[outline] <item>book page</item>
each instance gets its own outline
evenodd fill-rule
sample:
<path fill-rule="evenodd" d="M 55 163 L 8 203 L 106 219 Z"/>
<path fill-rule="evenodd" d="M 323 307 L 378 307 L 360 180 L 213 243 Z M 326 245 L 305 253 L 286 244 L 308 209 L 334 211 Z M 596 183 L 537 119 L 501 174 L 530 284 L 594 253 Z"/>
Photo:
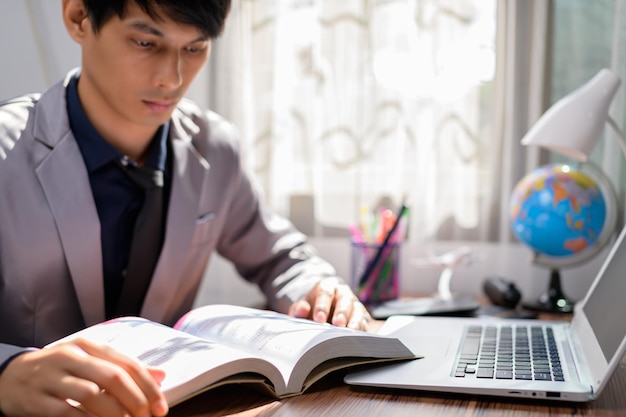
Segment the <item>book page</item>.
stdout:
<path fill-rule="evenodd" d="M 278 372 L 271 364 L 261 361 L 245 352 L 184 333 L 163 325 L 139 318 L 118 318 L 87 328 L 56 342 L 60 343 L 76 337 L 82 337 L 100 344 L 105 344 L 128 356 L 135 358 L 147 365 L 165 370 L 166 375 L 160 387 L 171 405 L 181 398 L 187 397 L 192 392 L 198 391 L 229 376 L 243 372 L 250 373 L 263 373 L 269 378 L 279 379 L 277 389 L 283 389 Z"/>
<path fill-rule="evenodd" d="M 259 310 L 240 306 L 226 305 L 211 305 L 198 308 L 187 314 L 176 324 L 175 328 L 211 341 L 217 342 L 243 349 L 260 357 L 267 358 L 278 364 L 285 369 L 290 369 L 309 348 L 324 339 L 341 336 L 353 330 L 337 327 L 324 323 L 318 323 L 304 319 L 298 319 L 271 311 Z"/>
<path fill-rule="evenodd" d="M 209 340 L 241 349 L 270 361 L 282 372 L 285 381 L 289 381 L 296 365 L 301 362 L 304 367 L 300 372 L 300 379 L 320 361 L 343 355 L 341 347 L 347 347 L 343 344 L 328 346 L 324 355 L 309 356 L 304 364 L 301 360 L 311 348 L 327 340 L 349 336 L 364 339 L 374 339 L 378 336 L 345 328 L 336 327 L 326 323 L 318 323 L 304 319 L 298 319 L 276 312 L 229 305 L 211 305 L 197 308 L 186 315 L 174 326 L 181 330 Z M 366 355 L 366 349 L 359 353 Z"/>

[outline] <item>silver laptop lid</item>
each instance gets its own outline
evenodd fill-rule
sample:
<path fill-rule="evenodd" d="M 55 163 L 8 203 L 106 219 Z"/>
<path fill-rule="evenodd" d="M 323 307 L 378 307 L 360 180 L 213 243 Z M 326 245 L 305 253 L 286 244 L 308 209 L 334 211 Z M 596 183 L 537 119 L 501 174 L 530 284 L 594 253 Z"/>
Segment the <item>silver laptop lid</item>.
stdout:
<path fill-rule="evenodd" d="M 620 233 L 584 299 L 575 306 L 575 311 L 572 327 L 573 333 L 577 335 L 575 342 L 580 344 L 582 355 L 586 360 L 594 394 L 602 390 L 613 370 L 621 360 L 626 350 L 626 227 Z"/>

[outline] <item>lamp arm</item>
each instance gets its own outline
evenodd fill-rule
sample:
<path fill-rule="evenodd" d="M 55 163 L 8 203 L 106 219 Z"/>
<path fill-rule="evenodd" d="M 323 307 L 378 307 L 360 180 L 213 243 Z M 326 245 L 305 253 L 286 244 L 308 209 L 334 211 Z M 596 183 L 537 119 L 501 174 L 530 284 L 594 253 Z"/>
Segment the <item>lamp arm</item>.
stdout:
<path fill-rule="evenodd" d="M 608 124 L 612 127 L 618 139 L 619 144 L 623 153 L 624 157 L 626 157 L 626 137 L 615 121 L 609 116 L 608 115 L 607 120 Z"/>

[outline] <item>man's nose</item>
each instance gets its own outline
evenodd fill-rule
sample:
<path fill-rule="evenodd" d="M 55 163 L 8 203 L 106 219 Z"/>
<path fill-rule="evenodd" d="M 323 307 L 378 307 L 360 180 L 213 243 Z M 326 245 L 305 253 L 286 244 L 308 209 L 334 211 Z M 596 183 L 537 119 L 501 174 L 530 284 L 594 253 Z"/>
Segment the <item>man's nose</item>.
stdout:
<path fill-rule="evenodd" d="M 181 86 L 183 81 L 182 76 L 182 62 L 180 54 L 176 52 L 171 52 L 164 57 L 156 77 L 156 82 L 158 86 L 169 90 L 177 88 Z"/>

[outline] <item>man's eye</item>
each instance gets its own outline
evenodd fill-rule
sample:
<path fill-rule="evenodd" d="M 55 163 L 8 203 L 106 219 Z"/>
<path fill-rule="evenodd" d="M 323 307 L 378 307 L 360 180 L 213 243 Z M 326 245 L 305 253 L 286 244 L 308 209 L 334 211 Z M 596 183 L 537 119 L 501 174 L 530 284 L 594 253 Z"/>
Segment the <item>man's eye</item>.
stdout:
<path fill-rule="evenodd" d="M 139 47 L 144 48 L 148 48 L 154 45 L 152 44 L 154 43 L 147 41 L 143 41 L 139 40 L 135 42 Z"/>
<path fill-rule="evenodd" d="M 200 53 L 203 49 L 204 51 L 204 47 L 194 46 L 190 46 L 186 48 L 188 52 L 192 53 L 193 54 Z"/>

